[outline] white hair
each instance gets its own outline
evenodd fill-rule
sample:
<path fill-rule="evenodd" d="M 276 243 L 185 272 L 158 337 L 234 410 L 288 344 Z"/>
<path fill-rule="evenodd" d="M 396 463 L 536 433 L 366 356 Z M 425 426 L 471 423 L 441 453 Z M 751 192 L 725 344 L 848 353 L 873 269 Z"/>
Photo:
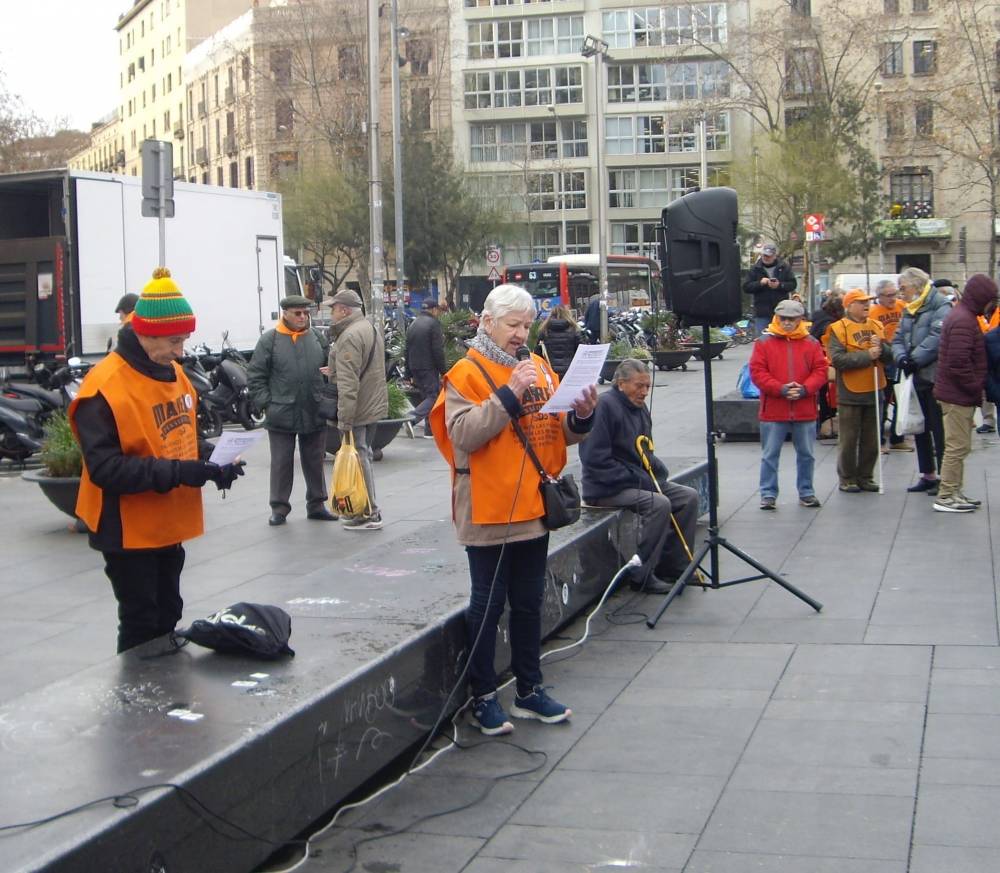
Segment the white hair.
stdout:
<path fill-rule="evenodd" d="M 535 302 L 529 293 L 522 287 L 511 284 L 502 284 L 495 287 L 487 296 L 481 316 L 488 315 L 495 321 L 512 312 L 530 312 L 535 315 L 536 309 Z"/>

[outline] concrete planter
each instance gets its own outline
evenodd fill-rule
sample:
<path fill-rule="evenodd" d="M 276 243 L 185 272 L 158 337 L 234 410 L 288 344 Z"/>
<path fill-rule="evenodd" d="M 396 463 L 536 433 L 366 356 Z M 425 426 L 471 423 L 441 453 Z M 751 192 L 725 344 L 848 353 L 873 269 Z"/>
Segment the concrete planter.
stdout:
<path fill-rule="evenodd" d="M 52 477 L 39 470 L 33 470 L 22 473 L 22 478 L 26 481 L 37 483 L 48 500 L 61 511 L 72 518 L 76 518 L 75 510 L 81 477 Z"/>
<path fill-rule="evenodd" d="M 371 446 L 374 460 L 381 460 L 383 448 L 389 444 L 397 435 L 405 422 L 409 420 L 408 418 L 396 418 L 394 419 L 383 419 L 377 423 L 377 429 Z M 327 453 L 334 454 L 339 450 L 341 442 L 340 430 L 331 423 L 327 428 L 326 449 Z"/>

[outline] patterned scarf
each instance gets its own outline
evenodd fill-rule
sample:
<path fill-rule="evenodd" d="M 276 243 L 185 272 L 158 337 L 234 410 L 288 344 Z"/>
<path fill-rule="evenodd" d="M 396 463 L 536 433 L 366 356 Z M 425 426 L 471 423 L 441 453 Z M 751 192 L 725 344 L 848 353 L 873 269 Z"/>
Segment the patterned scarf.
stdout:
<path fill-rule="evenodd" d="M 517 365 L 518 361 L 498 346 L 486 332 L 481 323 L 475 336 L 468 345 L 488 359 L 498 364 L 512 368 Z"/>

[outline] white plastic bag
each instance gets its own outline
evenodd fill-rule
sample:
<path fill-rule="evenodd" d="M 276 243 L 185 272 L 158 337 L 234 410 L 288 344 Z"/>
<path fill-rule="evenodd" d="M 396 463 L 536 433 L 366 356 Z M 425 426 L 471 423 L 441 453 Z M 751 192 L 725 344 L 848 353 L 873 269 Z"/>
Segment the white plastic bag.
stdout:
<path fill-rule="evenodd" d="M 894 390 L 897 410 L 896 415 L 895 430 L 897 435 L 919 434 L 924 431 L 924 418 L 911 375 L 906 375 L 902 380 L 894 385 Z"/>

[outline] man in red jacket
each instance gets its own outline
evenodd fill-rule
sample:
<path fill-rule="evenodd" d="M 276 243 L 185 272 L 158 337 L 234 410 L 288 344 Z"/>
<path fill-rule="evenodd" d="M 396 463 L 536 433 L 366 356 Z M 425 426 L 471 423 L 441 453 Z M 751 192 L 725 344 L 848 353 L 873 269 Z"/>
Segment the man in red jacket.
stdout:
<path fill-rule="evenodd" d="M 787 434 L 791 433 L 797 461 L 797 486 L 800 505 L 813 508 L 821 506 L 813 486 L 815 424 L 817 413 L 817 394 L 827 381 L 827 361 L 821 344 L 807 332 L 802 303 L 784 299 L 776 305 L 774 318 L 768 328 L 755 343 L 749 364 L 752 379 L 760 391 L 760 436 L 762 451 L 760 474 L 761 510 L 775 510 L 778 491 L 778 467 L 781 449 Z"/>
<path fill-rule="evenodd" d="M 998 296 L 998 285 L 985 274 L 976 274 L 969 279 L 959 300 L 945 318 L 942 327 L 933 395 L 941 405 L 944 430 L 944 451 L 941 465 L 939 489 L 933 507 L 935 511 L 967 513 L 979 507 L 982 502 L 963 495 L 964 459 L 970 454 L 974 411 L 982 402 L 987 370 L 985 342 L 977 319 Z"/>

